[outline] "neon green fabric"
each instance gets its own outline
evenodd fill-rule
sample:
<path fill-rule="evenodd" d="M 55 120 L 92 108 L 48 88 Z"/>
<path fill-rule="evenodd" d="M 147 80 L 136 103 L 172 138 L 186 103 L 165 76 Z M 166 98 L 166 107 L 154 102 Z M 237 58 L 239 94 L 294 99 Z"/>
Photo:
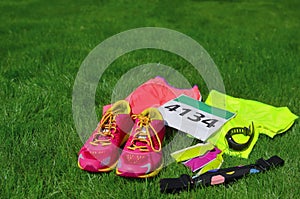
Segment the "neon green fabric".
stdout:
<path fill-rule="evenodd" d="M 204 166 L 204 167 L 196 174 L 199 175 L 203 174 L 210 170 L 212 170 L 219 169 L 221 166 L 223 162 L 223 158 L 222 155 L 223 153 L 219 154 L 218 154 L 216 159 L 213 160 Z"/>
<path fill-rule="evenodd" d="M 178 151 L 173 152 L 171 155 L 176 161 L 177 162 L 179 162 L 187 160 L 195 157 L 204 155 L 206 153 L 214 148 L 215 146 L 209 143 L 200 143 L 193 146 L 186 148 L 183 149 Z"/>
<path fill-rule="evenodd" d="M 210 137 L 208 141 L 215 145 L 221 150 L 225 153 L 234 156 L 238 156 L 243 158 L 247 158 L 252 150 L 260 134 L 265 134 L 272 138 L 276 135 L 284 132 L 290 128 L 298 117 L 294 114 L 286 107 L 276 107 L 272 106 L 256 101 L 237 98 L 232 97 L 221 93 L 214 90 L 212 90 L 209 95 L 205 103 L 212 106 L 230 111 L 236 113 L 236 116 L 229 121 L 217 132 Z M 225 138 L 226 133 L 232 128 L 237 127 L 249 127 L 252 121 L 254 125 L 255 134 L 251 144 L 246 150 L 238 152 L 231 149 L 229 149 L 227 142 Z M 249 138 L 243 135 L 234 135 L 233 139 L 240 143 L 245 143 Z"/>

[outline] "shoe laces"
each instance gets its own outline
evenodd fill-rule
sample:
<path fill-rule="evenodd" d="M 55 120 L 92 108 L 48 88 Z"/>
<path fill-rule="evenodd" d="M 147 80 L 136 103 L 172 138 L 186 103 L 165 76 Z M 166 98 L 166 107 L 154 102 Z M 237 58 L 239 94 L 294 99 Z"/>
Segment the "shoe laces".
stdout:
<path fill-rule="evenodd" d="M 141 151 L 149 151 L 147 145 L 150 146 L 151 147 L 153 151 L 158 152 L 161 150 L 161 142 L 157 132 L 151 124 L 151 119 L 146 115 L 132 115 L 133 120 L 138 119 L 137 126 L 139 127 L 135 129 L 135 133 L 131 142 L 131 145 L 127 148 L 133 150 L 138 149 Z M 151 129 L 154 134 L 154 136 L 158 143 L 158 149 L 155 149 L 150 131 L 149 132 L 149 128 Z M 143 143 L 147 144 L 145 145 L 137 145 L 137 142 Z M 148 141 L 147 139 L 148 137 Z"/>
<path fill-rule="evenodd" d="M 97 130 L 94 134 L 93 136 L 93 140 L 89 143 L 96 146 L 100 143 L 102 146 L 106 146 L 111 144 L 111 142 L 110 140 L 114 138 L 114 134 L 116 131 L 116 115 L 111 111 L 107 111 L 103 116 L 100 122 L 100 124 Z"/>

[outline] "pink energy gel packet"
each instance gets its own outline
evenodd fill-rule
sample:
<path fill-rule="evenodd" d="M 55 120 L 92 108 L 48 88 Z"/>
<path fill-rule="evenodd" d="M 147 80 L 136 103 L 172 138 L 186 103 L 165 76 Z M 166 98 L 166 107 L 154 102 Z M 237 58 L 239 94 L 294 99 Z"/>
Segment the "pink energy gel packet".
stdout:
<path fill-rule="evenodd" d="M 196 157 L 184 162 L 183 164 L 188 167 L 194 172 L 200 169 L 213 160 L 217 158 L 217 155 L 221 153 L 221 150 L 215 147 L 213 150 L 211 150 L 205 154 L 201 156 Z"/>

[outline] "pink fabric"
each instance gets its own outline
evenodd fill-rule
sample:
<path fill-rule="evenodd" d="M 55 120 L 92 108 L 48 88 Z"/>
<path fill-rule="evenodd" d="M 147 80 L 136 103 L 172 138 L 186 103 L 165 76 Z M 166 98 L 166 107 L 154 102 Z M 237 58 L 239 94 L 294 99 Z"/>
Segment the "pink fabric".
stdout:
<path fill-rule="evenodd" d="M 201 95 L 197 85 L 196 85 L 191 88 L 182 89 L 176 88 L 168 84 L 168 83 L 164 78 L 160 77 L 156 77 L 149 80 L 141 85 L 130 94 L 126 99 L 129 103 L 133 114 L 138 114 L 147 108 L 152 107 L 158 107 L 171 100 L 183 94 L 193 98 L 197 100 L 201 100 Z M 107 105 L 103 107 L 103 112 L 104 112 L 112 105 Z"/>

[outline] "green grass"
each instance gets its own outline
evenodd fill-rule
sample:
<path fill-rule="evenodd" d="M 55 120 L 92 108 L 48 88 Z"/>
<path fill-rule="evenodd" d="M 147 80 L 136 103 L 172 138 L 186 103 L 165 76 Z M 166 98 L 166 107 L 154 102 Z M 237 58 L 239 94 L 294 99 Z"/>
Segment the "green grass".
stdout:
<path fill-rule="evenodd" d="M 288 106 L 293 113 L 300 115 L 299 93 L 300 73 L 300 58 L 299 54 L 300 38 L 300 26 L 299 1 L 294 0 L 278 1 L 257 0 L 253 1 L 164 1 L 105 1 L 62 1 L 6 0 L 0 2 L 0 97 L 1 101 L 0 134 L 0 198 L 165 198 L 297 198 L 300 193 L 299 173 L 300 167 L 298 159 L 299 151 L 299 121 L 283 135 L 277 136 L 274 139 L 261 135 L 248 160 L 225 156 L 224 167 L 251 163 L 261 157 L 267 157 L 277 154 L 287 161 L 285 166 L 279 169 L 240 180 L 227 188 L 223 186 L 194 190 L 176 195 L 162 195 L 159 191 L 159 179 L 167 177 L 177 177 L 188 170 L 181 165 L 173 163 L 162 170 L 159 175 L 151 179 L 139 180 L 117 177 L 114 172 L 101 174 L 91 174 L 80 170 L 77 166 L 77 153 L 83 144 L 75 128 L 72 113 L 72 91 L 76 75 L 82 62 L 92 49 L 107 38 L 128 29 L 150 26 L 170 28 L 190 36 L 202 45 L 212 57 L 222 75 L 227 94 L 238 97 L 256 100 L 275 106 Z M 188 62 L 173 54 L 157 50 L 142 50 L 129 53 L 119 58 L 109 67 L 100 80 L 96 95 L 97 112 L 99 119 L 102 105 L 110 103 L 114 86 L 125 72 L 139 65 L 149 63 L 160 63 L 171 66 L 187 78 L 192 85 L 197 83 L 205 100 L 208 94 L 208 90 L 203 80 Z"/>

